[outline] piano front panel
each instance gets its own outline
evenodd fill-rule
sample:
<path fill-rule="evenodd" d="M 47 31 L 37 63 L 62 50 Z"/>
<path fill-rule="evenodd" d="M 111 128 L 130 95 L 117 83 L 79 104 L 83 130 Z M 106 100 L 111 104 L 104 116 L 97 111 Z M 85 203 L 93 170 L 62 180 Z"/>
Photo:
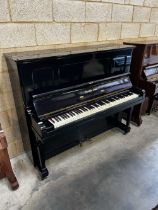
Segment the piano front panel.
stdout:
<path fill-rule="evenodd" d="M 20 76 L 20 81 L 23 88 L 23 97 L 25 105 L 30 105 L 32 99 L 29 97 L 33 94 L 38 94 L 45 93 L 49 91 L 61 90 L 61 89 L 84 84 L 88 82 L 93 82 L 98 80 L 107 78 L 129 72 L 131 59 L 131 49 L 123 49 L 99 52 L 85 53 L 55 57 L 18 61 L 18 69 Z"/>

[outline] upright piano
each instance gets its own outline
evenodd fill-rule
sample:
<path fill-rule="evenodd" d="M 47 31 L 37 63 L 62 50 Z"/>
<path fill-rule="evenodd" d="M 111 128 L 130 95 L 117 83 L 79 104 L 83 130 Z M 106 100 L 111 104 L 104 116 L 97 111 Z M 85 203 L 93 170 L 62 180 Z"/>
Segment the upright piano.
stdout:
<path fill-rule="evenodd" d="M 144 99 L 144 92 L 136 87 L 132 86 L 129 76 L 130 72 L 131 57 L 133 46 L 117 45 L 102 45 L 90 47 L 77 47 L 65 49 L 52 50 L 36 52 L 28 52 L 16 54 L 8 54 L 6 55 L 14 97 L 17 98 L 17 88 L 22 96 L 23 108 L 25 112 L 25 116 L 18 114 L 20 123 L 22 118 L 26 118 L 27 125 L 29 133 L 29 140 L 23 139 L 24 148 L 30 155 L 30 147 L 32 152 L 32 157 L 34 165 L 39 169 L 42 179 L 48 176 L 48 171 L 46 167 L 45 161 L 49 158 L 64 150 L 80 143 L 98 134 L 114 127 L 117 127 L 125 133 L 130 132 L 130 124 L 132 111 L 134 106 L 140 106 Z M 18 100 L 14 100 L 17 108 L 17 113 L 20 112 L 19 104 Z M 23 128 L 21 128 L 22 135 L 25 136 Z"/>
<path fill-rule="evenodd" d="M 124 43 L 128 45 L 130 44 L 135 46 L 133 53 L 131 67 L 131 80 L 133 85 L 144 89 L 146 93 L 145 101 L 144 102 L 141 111 L 140 109 L 141 114 L 149 113 L 153 110 L 158 110 L 158 41 L 150 40 L 146 41 L 132 41 Z"/>

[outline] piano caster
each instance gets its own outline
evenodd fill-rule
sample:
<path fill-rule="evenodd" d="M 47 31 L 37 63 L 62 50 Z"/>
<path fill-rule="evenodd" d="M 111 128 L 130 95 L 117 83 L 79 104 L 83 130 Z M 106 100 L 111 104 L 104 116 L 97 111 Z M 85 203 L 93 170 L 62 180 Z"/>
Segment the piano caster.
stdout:
<path fill-rule="evenodd" d="M 49 169 L 45 168 L 41 170 L 40 171 L 41 180 L 42 180 L 46 179 L 49 174 L 48 170 Z"/>

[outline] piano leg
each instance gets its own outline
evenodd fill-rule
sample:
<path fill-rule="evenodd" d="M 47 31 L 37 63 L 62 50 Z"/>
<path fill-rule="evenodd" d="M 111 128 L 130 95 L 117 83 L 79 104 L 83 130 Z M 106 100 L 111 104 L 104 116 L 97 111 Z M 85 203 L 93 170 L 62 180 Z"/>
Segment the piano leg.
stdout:
<path fill-rule="evenodd" d="M 154 99 L 154 97 L 150 97 L 152 98 L 149 98 L 148 108 L 146 112 L 149 116 L 151 112 Z"/>
<path fill-rule="evenodd" d="M 133 108 L 134 107 L 130 108 L 124 111 L 126 115 L 125 118 L 123 113 L 119 113 L 118 117 L 118 121 L 116 122 L 116 126 L 120 128 L 120 129 L 124 131 L 124 134 L 128 134 L 126 133 L 130 132 L 130 128 L 131 130 L 130 125 L 131 118 L 132 116 Z M 124 118 L 126 122 L 125 124 L 123 123 L 122 122 L 122 118 Z"/>
<path fill-rule="evenodd" d="M 141 112 L 142 114 L 142 104 L 139 104 L 135 106 L 133 110 L 132 117 L 132 122 L 136 123 L 137 126 L 140 126 L 142 123 Z"/>
<path fill-rule="evenodd" d="M 131 128 L 130 127 L 131 118 L 132 118 L 133 107 L 130 108 L 126 110 L 127 116 L 125 129 L 125 133 L 124 134 L 128 133 L 128 131 L 129 133 Z"/>
<path fill-rule="evenodd" d="M 37 159 L 37 166 L 40 172 L 41 178 L 42 180 L 46 178 L 47 177 L 49 173 L 47 168 L 46 168 L 44 156 L 42 153 L 42 150 L 41 145 L 43 144 L 37 146 L 38 161 Z"/>

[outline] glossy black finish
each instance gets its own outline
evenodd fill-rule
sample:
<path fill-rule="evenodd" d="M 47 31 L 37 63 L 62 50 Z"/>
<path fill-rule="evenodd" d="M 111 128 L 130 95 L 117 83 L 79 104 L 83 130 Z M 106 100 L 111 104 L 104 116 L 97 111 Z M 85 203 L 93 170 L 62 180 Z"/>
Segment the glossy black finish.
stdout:
<path fill-rule="evenodd" d="M 31 96 L 37 94 L 41 94 L 50 91 L 61 90 L 65 88 L 73 87 L 77 85 L 82 86 L 89 83 L 96 82 L 96 81 L 129 72 L 130 65 L 131 59 L 131 49 L 125 48 L 123 49 L 119 49 L 102 51 L 92 52 L 84 52 L 77 54 L 71 54 L 60 56 L 56 56 L 32 59 L 22 60 L 17 60 L 18 71 L 20 75 L 20 81 L 23 88 L 23 94 L 24 102 L 26 106 L 30 105 L 32 102 Z"/>
<path fill-rule="evenodd" d="M 45 52 L 41 52 L 37 55 L 27 55 L 23 56 L 17 55 L 7 55 L 8 66 L 11 68 L 10 72 L 18 73 L 19 77 L 20 87 L 22 94 L 30 139 L 30 143 L 31 147 L 34 166 L 37 166 L 41 174 L 42 179 L 48 175 L 48 171 L 45 165 L 45 160 L 58 153 L 72 146 L 80 143 L 104 131 L 116 126 L 126 133 L 130 131 L 130 123 L 132 111 L 135 105 L 140 105 L 144 99 L 144 94 L 141 90 L 133 88 L 129 78 L 131 55 L 133 47 L 123 46 L 109 46 L 86 48 L 75 48 L 63 51 Z M 47 120 L 51 117 L 77 107 L 82 107 L 94 101 L 98 98 L 109 98 L 115 95 L 116 97 L 120 92 L 129 90 L 138 94 L 139 98 L 124 103 L 92 115 L 58 128 L 56 128 Z M 15 85 L 15 81 L 10 74 L 13 89 Z M 122 123 L 123 116 L 125 116 L 125 124 Z"/>

